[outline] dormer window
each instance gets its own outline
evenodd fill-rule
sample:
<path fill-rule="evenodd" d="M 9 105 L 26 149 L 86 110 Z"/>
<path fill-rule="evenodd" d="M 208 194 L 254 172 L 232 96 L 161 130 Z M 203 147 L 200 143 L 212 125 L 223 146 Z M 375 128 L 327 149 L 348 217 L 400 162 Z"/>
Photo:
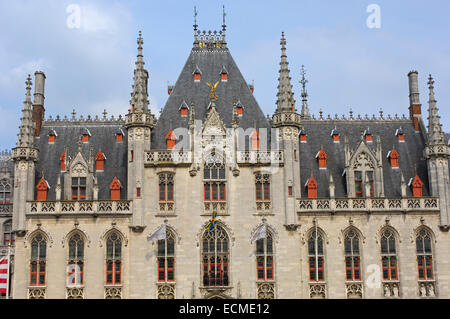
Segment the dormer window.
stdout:
<path fill-rule="evenodd" d="M 174 148 L 176 140 L 176 137 L 173 131 L 171 129 L 166 136 L 166 139 L 167 149 L 170 150 Z"/>
<path fill-rule="evenodd" d="M 111 200 L 120 200 L 120 191 L 122 187 L 120 181 L 115 176 L 111 184 L 110 185 L 110 196 Z"/>
<path fill-rule="evenodd" d="M 422 197 L 423 195 L 423 191 L 422 186 L 423 188 L 423 183 L 417 174 L 414 179 L 411 179 L 408 185 L 408 186 L 412 187 L 413 198 L 414 197 Z"/>
<path fill-rule="evenodd" d="M 307 143 L 307 136 L 306 132 L 302 129 L 299 133 L 300 144 L 301 143 Z"/>
<path fill-rule="evenodd" d="M 389 158 L 390 162 L 392 168 L 399 168 L 399 154 L 396 150 L 395 148 L 391 151 L 389 151 L 387 157 Z"/>
<path fill-rule="evenodd" d="M 252 83 L 253 84 L 248 84 L 249 90 L 250 88 L 251 93 L 254 93 L 254 84 Z"/>
<path fill-rule="evenodd" d="M 124 135 L 125 135 L 122 129 L 120 129 L 116 132 L 115 136 L 116 138 L 116 142 L 122 142 L 123 140 Z"/>
<path fill-rule="evenodd" d="M 82 142 L 84 143 L 88 143 L 89 141 L 89 137 L 90 139 L 91 134 L 89 130 L 85 128 L 82 136 Z"/>
<path fill-rule="evenodd" d="M 334 143 L 339 143 L 340 139 L 340 137 L 339 133 L 336 128 L 336 126 L 331 132 L 331 136 L 333 140 Z"/>
<path fill-rule="evenodd" d="M 49 187 L 50 189 L 48 182 L 42 177 L 36 187 L 37 191 L 37 201 L 46 201 L 47 199 L 47 194 Z"/>
<path fill-rule="evenodd" d="M 259 150 L 260 146 L 260 136 L 256 128 L 251 135 L 250 138 L 251 142 L 251 146 L 252 150 Z"/>
<path fill-rule="evenodd" d="M 366 194 L 370 197 L 374 197 L 374 176 L 373 171 L 355 171 L 354 174 L 355 191 L 355 195 L 357 198 L 361 198 L 365 197 L 365 188 L 367 184 L 368 186 L 367 185 L 369 193 L 370 194 Z M 365 183 L 363 180 L 364 174 L 365 172 Z"/>
<path fill-rule="evenodd" d="M 401 142 L 405 142 L 405 136 L 403 131 L 401 127 L 398 130 L 397 128 L 395 135 L 397 136 L 398 140 L 398 142 L 403 143 Z"/>
<path fill-rule="evenodd" d="M 105 160 L 106 158 L 104 154 L 99 150 L 99 151 L 96 156 L 96 171 L 104 171 L 104 166 Z"/>
<path fill-rule="evenodd" d="M 242 117 L 243 115 L 243 108 L 244 108 L 240 101 L 238 101 L 236 105 L 236 111 L 239 117 Z"/>
<path fill-rule="evenodd" d="M 173 86 L 172 85 L 168 85 L 168 95 L 172 95 L 171 94 L 173 90 Z"/>
<path fill-rule="evenodd" d="M 228 78 L 228 72 L 225 67 L 226 66 L 223 66 L 221 72 L 221 81 L 223 82 L 227 82 Z"/>
<path fill-rule="evenodd" d="M 56 133 L 54 130 L 51 130 L 48 136 L 48 143 L 50 144 L 54 144 L 56 139 L 57 134 Z"/>
<path fill-rule="evenodd" d="M 189 108 L 189 107 L 185 101 L 184 100 L 179 109 L 180 114 L 182 117 L 186 117 L 188 116 Z"/>
<path fill-rule="evenodd" d="M 197 65 L 193 73 L 194 81 L 196 82 L 200 82 L 201 76 L 201 72 L 199 68 L 198 67 Z"/>
<path fill-rule="evenodd" d="M 323 148 L 321 148 L 321 150 L 317 153 L 316 157 L 318 160 L 319 169 L 326 169 L 327 167 L 327 155 Z"/>
<path fill-rule="evenodd" d="M 366 142 L 370 143 L 373 142 L 373 138 L 372 134 L 369 130 L 368 128 L 367 130 L 365 130 L 363 134 L 366 141 Z"/>
<path fill-rule="evenodd" d="M 71 199 L 74 200 L 86 200 L 86 177 L 73 177 L 72 180 L 71 187 L 72 185 L 72 190 Z"/>
<path fill-rule="evenodd" d="M 318 185 L 316 181 L 312 175 L 311 176 L 306 183 L 308 198 L 315 199 L 313 198 L 317 198 L 317 187 Z"/>

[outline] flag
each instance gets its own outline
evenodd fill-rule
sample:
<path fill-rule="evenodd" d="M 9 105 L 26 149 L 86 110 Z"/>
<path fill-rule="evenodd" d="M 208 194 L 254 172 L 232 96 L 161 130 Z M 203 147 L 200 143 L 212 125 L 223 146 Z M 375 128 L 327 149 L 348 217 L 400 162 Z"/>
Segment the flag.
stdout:
<path fill-rule="evenodd" d="M 9 260 L 8 256 L 5 256 L 0 258 L 0 294 L 7 294 L 8 279 L 9 275 L 8 273 L 9 267 Z"/>
<path fill-rule="evenodd" d="M 161 226 L 160 226 L 147 237 L 147 241 L 148 241 L 165 240 L 166 238 L 166 226 L 165 224 Z"/>
<path fill-rule="evenodd" d="M 252 244 L 256 241 L 260 239 L 265 238 L 267 237 L 266 226 L 266 224 L 263 224 L 254 234 L 251 241 Z"/>
<path fill-rule="evenodd" d="M 217 222 L 216 218 L 217 220 L 217 213 L 218 212 L 214 211 L 212 217 L 209 221 L 205 228 L 207 230 L 213 230 L 215 227 Z"/>

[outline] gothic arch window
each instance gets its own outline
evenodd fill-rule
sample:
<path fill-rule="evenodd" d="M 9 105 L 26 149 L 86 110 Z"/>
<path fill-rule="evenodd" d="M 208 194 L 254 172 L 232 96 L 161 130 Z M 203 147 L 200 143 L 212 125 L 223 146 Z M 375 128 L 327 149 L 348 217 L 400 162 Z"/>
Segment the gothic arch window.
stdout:
<path fill-rule="evenodd" d="M 31 241 L 31 247 L 30 270 L 30 286 L 45 286 L 46 282 L 46 265 L 47 247 L 47 243 L 45 238 L 39 231 Z"/>
<path fill-rule="evenodd" d="M 270 174 L 259 172 L 255 174 L 255 191 L 256 201 L 259 202 L 263 201 L 266 202 L 270 202 Z"/>
<path fill-rule="evenodd" d="M 229 286 L 229 262 L 230 258 L 229 245 L 229 238 L 223 227 L 217 225 L 214 229 L 204 231 L 202 238 L 202 271 L 203 285 L 204 287 L 225 286 Z"/>
<path fill-rule="evenodd" d="M 274 280 L 274 260 L 273 239 L 272 234 L 267 230 L 267 237 L 260 239 L 256 241 L 256 258 L 257 276 L 257 280 L 261 281 L 268 280 Z"/>
<path fill-rule="evenodd" d="M 318 282 L 325 281 L 325 271 L 324 241 L 324 237 L 322 233 L 317 230 L 313 230 L 309 236 L 308 240 L 308 244 L 309 278 L 310 282 Z"/>
<path fill-rule="evenodd" d="M 432 241 L 432 237 L 429 231 L 425 228 L 421 228 L 416 235 L 416 250 L 417 256 L 418 274 L 419 280 L 434 280 L 433 265 L 433 256 Z"/>
<path fill-rule="evenodd" d="M 159 201 L 162 202 L 173 202 L 174 200 L 174 174 L 172 173 L 160 173 L 159 176 Z"/>
<path fill-rule="evenodd" d="M 71 185 L 72 191 L 71 196 L 72 200 L 86 200 L 86 177 L 72 177 L 71 181 Z"/>
<path fill-rule="evenodd" d="M 226 182 L 225 165 L 223 159 L 216 155 L 214 151 L 213 151 L 207 160 L 204 165 L 204 201 L 208 202 L 211 201 L 215 202 L 222 201 L 226 201 Z"/>
<path fill-rule="evenodd" d="M 106 243 L 106 285 L 122 285 L 122 241 L 121 237 L 114 230 L 107 238 Z"/>
<path fill-rule="evenodd" d="M 158 241 L 157 256 L 158 282 L 171 282 L 175 281 L 175 235 L 170 229 L 166 227 L 166 239 L 160 240 Z"/>
<path fill-rule="evenodd" d="M 10 203 L 11 199 L 11 186 L 8 180 L 4 179 L 0 181 L 0 204 L 9 203 Z"/>
<path fill-rule="evenodd" d="M 381 234 L 381 246 L 382 278 L 387 281 L 392 280 L 398 280 L 398 263 L 396 243 L 396 238 L 395 234 L 393 230 L 389 228 L 385 228 Z"/>
<path fill-rule="evenodd" d="M 68 270 L 67 277 L 68 286 L 78 286 L 83 285 L 84 281 L 84 244 L 85 242 L 82 236 L 77 232 L 70 237 L 68 244 Z"/>
<path fill-rule="evenodd" d="M 9 220 L 4 223 L 3 224 L 3 245 L 8 246 L 10 243 L 12 247 L 13 246 L 15 245 L 15 234 L 16 233 L 12 232 L 12 220 Z"/>
<path fill-rule="evenodd" d="M 368 197 L 375 197 L 375 167 L 372 160 L 369 155 L 362 151 L 357 157 L 353 166 L 353 179 L 355 191 L 355 197 L 359 198 Z M 368 187 L 368 194 L 366 194 L 366 187 Z"/>
<path fill-rule="evenodd" d="M 346 281 L 361 281 L 361 266 L 360 261 L 361 263 L 360 252 L 360 239 L 358 233 L 353 229 L 349 229 L 345 234 L 344 243 L 345 265 Z"/>

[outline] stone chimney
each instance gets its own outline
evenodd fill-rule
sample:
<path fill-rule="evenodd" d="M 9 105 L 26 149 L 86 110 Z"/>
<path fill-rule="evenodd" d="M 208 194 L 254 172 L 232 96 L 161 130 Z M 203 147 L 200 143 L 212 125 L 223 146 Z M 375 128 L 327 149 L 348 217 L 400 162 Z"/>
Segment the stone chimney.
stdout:
<path fill-rule="evenodd" d="M 415 131 L 420 131 L 419 119 L 421 118 L 421 105 L 419 97 L 418 80 L 418 72 L 414 70 L 408 73 L 409 83 L 409 94 L 410 104 L 409 108 L 410 114 L 410 118 L 413 122 Z"/>
<path fill-rule="evenodd" d="M 35 89 L 33 107 L 33 121 L 35 124 L 35 136 L 39 136 L 41 131 L 42 123 L 44 120 L 44 116 L 45 112 L 44 103 L 45 96 L 44 95 L 44 89 L 46 76 L 43 72 L 37 71 L 35 74 Z"/>

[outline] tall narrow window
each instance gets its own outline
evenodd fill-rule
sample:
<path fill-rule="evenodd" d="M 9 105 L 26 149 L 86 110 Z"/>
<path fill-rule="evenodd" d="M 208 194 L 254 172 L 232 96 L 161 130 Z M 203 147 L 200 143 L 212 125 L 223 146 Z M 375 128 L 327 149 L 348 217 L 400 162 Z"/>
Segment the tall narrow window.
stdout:
<path fill-rule="evenodd" d="M 47 192 L 49 187 L 47 181 L 42 177 L 36 187 L 37 191 L 37 201 L 46 201 L 47 199 Z"/>
<path fill-rule="evenodd" d="M 168 282 L 175 281 L 175 237 L 172 231 L 166 229 L 166 239 L 160 240 L 158 242 L 157 266 L 158 274 L 158 282 Z"/>
<path fill-rule="evenodd" d="M 80 234 L 76 233 L 70 237 L 69 244 L 68 270 L 68 276 L 67 280 L 68 286 L 78 286 L 83 285 L 84 281 L 84 241 L 80 235 Z"/>
<path fill-rule="evenodd" d="M 42 234 L 38 233 L 31 241 L 31 249 L 30 272 L 30 286 L 44 286 L 46 283 L 46 241 Z"/>
<path fill-rule="evenodd" d="M 426 230 L 422 229 L 416 236 L 416 250 L 417 254 L 418 274 L 419 280 L 434 280 L 433 269 L 433 262 L 432 243 L 431 236 Z"/>
<path fill-rule="evenodd" d="M 61 171 L 65 171 L 65 163 L 66 155 L 66 151 L 65 151 L 61 154 L 60 159 L 60 169 Z"/>
<path fill-rule="evenodd" d="M 106 243 L 106 285 L 118 285 L 122 284 L 122 243 L 120 237 L 114 232 L 108 236 Z"/>
<path fill-rule="evenodd" d="M 256 241 L 256 255 L 257 277 L 258 280 L 274 280 L 274 269 L 273 246 L 273 242 L 271 234 L 268 232 L 266 238 L 260 239 Z"/>
<path fill-rule="evenodd" d="M 360 251 L 359 242 L 359 238 L 356 232 L 351 229 L 346 233 L 345 238 L 344 244 L 345 254 L 345 261 L 346 281 L 360 281 L 361 279 Z"/>
<path fill-rule="evenodd" d="M 16 233 L 12 232 L 12 221 L 10 220 L 3 224 L 3 245 L 6 246 L 10 245 L 11 243 L 11 246 L 14 246 L 15 242 L 15 234 Z"/>
<path fill-rule="evenodd" d="M 312 175 L 311 176 L 307 182 L 306 184 L 308 196 L 308 198 L 317 198 L 317 189 L 318 185 L 317 182 Z"/>
<path fill-rule="evenodd" d="M 256 200 L 257 201 L 270 201 L 270 175 L 268 174 L 263 174 L 259 173 L 255 175 L 256 182 L 255 184 Z"/>
<path fill-rule="evenodd" d="M 369 189 L 370 197 L 374 198 L 374 176 L 373 171 L 366 171 L 366 183 L 370 184 L 369 185 Z"/>
<path fill-rule="evenodd" d="M 324 255 L 323 238 L 321 234 L 317 231 L 313 231 L 309 237 L 308 242 L 309 267 L 309 278 L 311 282 L 325 281 L 324 266 Z"/>
<path fill-rule="evenodd" d="M 420 176 L 416 175 L 415 178 L 410 181 L 410 183 L 409 183 L 412 188 L 413 197 L 422 197 L 423 195 L 423 183 L 419 177 Z"/>
<path fill-rule="evenodd" d="M 72 180 L 72 200 L 86 200 L 86 178 L 84 177 L 73 177 Z"/>
<path fill-rule="evenodd" d="M 321 148 L 321 150 L 317 153 L 316 158 L 318 159 L 318 163 L 319 169 L 326 169 L 327 167 L 327 155 L 323 148 Z"/>
<path fill-rule="evenodd" d="M 11 187 L 9 183 L 6 179 L 5 179 L 0 182 L 0 204 L 10 203 L 11 199 Z"/>
<path fill-rule="evenodd" d="M 363 188 L 362 172 L 360 171 L 356 171 L 354 172 L 355 180 L 355 194 L 357 198 L 362 197 L 364 197 Z"/>
<path fill-rule="evenodd" d="M 118 177 L 115 177 L 110 185 L 110 196 L 111 200 L 120 200 L 121 198 L 120 192 L 122 187 L 120 182 L 117 178 Z"/>
<path fill-rule="evenodd" d="M 250 137 L 251 143 L 251 149 L 254 150 L 259 150 L 260 146 L 260 137 L 259 133 L 256 128 L 251 135 Z"/>
<path fill-rule="evenodd" d="M 104 170 L 104 166 L 106 157 L 101 150 L 99 150 L 96 156 L 96 171 L 102 171 Z"/>
<path fill-rule="evenodd" d="M 217 225 L 216 228 L 211 230 L 206 230 L 203 235 L 202 242 L 202 269 L 203 285 L 204 287 L 219 286 L 229 286 L 229 240 L 228 236 L 223 228 Z"/>
<path fill-rule="evenodd" d="M 394 235 L 392 231 L 388 229 L 383 231 L 381 238 L 381 245 L 382 267 L 382 276 L 383 280 L 398 280 L 397 267 L 397 259 L 396 240 Z"/>
<path fill-rule="evenodd" d="M 213 160 L 208 163 L 205 163 L 204 170 L 204 201 L 226 201 L 226 186 L 225 169 L 225 165 L 221 162 L 217 160 Z"/>
<path fill-rule="evenodd" d="M 174 175 L 171 173 L 163 173 L 159 174 L 159 201 L 162 202 L 173 202 L 174 200 Z"/>
<path fill-rule="evenodd" d="M 175 133 L 171 130 L 170 129 L 166 136 L 166 139 L 167 149 L 170 150 L 174 148 L 176 141 L 176 137 Z"/>

